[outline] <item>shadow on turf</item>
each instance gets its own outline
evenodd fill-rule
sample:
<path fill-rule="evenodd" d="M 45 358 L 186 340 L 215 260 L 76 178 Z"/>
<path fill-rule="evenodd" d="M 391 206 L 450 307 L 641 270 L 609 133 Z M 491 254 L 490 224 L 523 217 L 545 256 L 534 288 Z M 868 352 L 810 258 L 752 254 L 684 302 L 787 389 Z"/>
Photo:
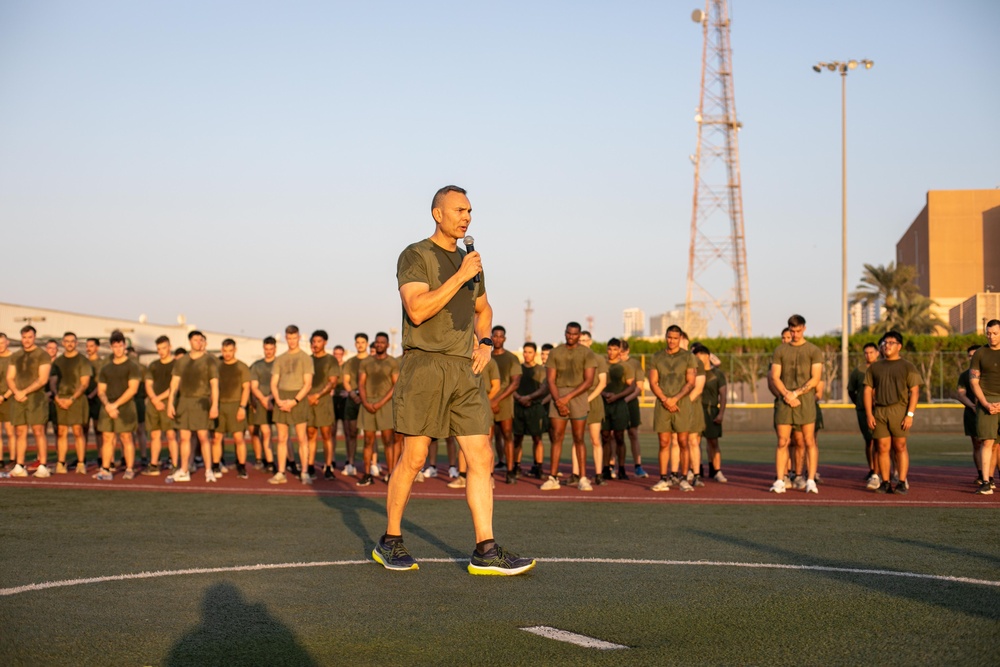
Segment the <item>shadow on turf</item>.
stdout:
<path fill-rule="evenodd" d="M 996 604 L 996 591 L 983 586 L 953 582 L 938 582 L 887 575 L 811 570 L 810 573 L 840 582 L 861 586 L 886 595 L 909 599 L 922 604 L 931 604 L 957 613 L 994 620 L 1000 620 L 1000 604 Z M 689 530 L 695 535 L 777 556 L 782 563 L 801 565 L 819 565 L 825 567 L 866 570 L 877 569 L 893 570 L 895 568 L 840 560 L 826 560 L 819 562 L 813 557 L 775 546 L 703 530 Z M 932 590 L 935 584 L 940 588 Z"/>
<path fill-rule="evenodd" d="M 956 555 L 979 559 L 984 561 L 989 564 L 1000 568 L 1000 558 L 980 552 L 975 551 L 965 548 L 949 545 L 935 544 L 927 542 L 910 539 L 904 539 L 892 537 L 881 537 L 882 540 L 899 544 Z"/>
<path fill-rule="evenodd" d="M 171 649 L 164 664 L 171 667 L 185 665 L 245 665 L 282 664 L 312 666 L 317 664 L 304 648 L 299 645 L 293 632 L 269 613 L 265 605 L 248 603 L 240 590 L 229 582 L 212 585 L 206 592 L 202 600 L 202 621 L 186 633 Z"/>
<path fill-rule="evenodd" d="M 365 518 L 374 516 L 379 525 L 384 525 L 386 512 L 384 500 L 377 502 L 365 497 L 348 498 L 325 496 L 318 497 L 327 507 L 339 513 L 344 525 L 359 538 L 361 557 L 367 559 L 371 558 L 371 551 L 383 534 L 372 534 L 366 525 Z M 408 533 L 416 536 L 439 549 L 447 556 L 458 558 L 468 555 L 468 551 L 463 551 L 445 542 L 434 533 L 409 520 L 404 517 L 402 523 L 404 538 Z M 457 561 L 454 565 L 464 572 L 465 564 Z"/>

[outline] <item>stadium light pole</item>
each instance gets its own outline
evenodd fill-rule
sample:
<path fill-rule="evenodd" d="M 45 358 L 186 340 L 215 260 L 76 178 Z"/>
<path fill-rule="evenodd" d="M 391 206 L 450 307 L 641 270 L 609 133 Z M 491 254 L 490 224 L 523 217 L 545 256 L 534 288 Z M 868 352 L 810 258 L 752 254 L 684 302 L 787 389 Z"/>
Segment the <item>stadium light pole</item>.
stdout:
<path fill-rule="evenodd" d="M 841 76 L 842 148 L 842 296 L 841 375 L 841 401 L 846 404 L 849 400 L 847 391 L 849 355 L 848 348 L 848 280 L 847 257 L 847 165 L 846 132 L 846 78 L 849 71 L 856 69 L 860 64 L 865 69 L 871 69 L 875 63 L 869 59 L 861 60 L 820 62 L 812 67 L 817 74 L 826 69 L 833 72 L 840 72 Z"/>

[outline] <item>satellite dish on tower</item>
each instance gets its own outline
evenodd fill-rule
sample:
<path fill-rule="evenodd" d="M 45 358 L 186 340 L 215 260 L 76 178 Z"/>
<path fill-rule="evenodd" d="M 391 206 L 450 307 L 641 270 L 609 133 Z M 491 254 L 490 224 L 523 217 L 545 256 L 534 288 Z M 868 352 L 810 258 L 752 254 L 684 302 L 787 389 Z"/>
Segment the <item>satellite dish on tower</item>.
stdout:
<path fill-rule="evenodd" d="M 691 16 L 691 20 L 696 23 L 703 23 L 705 19 L 705 13 L 702 9 L 697 9 L 692 12 Z"/>

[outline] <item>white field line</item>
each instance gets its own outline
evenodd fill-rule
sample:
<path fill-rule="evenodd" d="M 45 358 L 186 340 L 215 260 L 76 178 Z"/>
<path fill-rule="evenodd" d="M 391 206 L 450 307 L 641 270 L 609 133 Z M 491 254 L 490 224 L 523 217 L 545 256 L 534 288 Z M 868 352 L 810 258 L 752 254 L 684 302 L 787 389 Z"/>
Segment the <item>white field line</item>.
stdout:
<path fill-rule="evenodd" d="M 558 629 L 547 626 L 535 626 L 520 628 L 523 630 L 546 638 L 569 643 L 584 647 L 604 650 L 625 649 L 629 647 Z"/>
<path fill-rule="evenodd" d="M 802 565 L 770 563 L 636 559 L 596 558 L 553 558 L 537 558 L 539 563 L 567 564 L 599 564 L 653 566 L 701 566 L 831 572 L 862 575 L 889 576 L 987 586 L 1000 588 L 1000 581 L 977 579 L 973 578 L 876 569 L 850 568 L 816 565 Z M 209 568 L 194 568 L 178 570 L 166 570 L 46 582 L 0 589 L 0 597 L 41 590 L 79 585 L 196 574 L 214 574 L 221 573 L 372 564 L 373 560 L 357 560 L 327 561 L 249 565 Z M 447 563 L 464 562 L 467 558 L 422 558 L 418 563 Z"/>

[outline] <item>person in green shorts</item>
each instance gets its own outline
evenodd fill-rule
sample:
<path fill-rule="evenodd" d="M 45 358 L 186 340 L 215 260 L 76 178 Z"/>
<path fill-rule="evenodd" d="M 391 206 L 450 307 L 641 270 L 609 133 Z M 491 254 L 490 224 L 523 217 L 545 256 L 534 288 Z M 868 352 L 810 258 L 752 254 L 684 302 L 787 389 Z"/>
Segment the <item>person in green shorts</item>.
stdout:
<path fill-rule="evenodd" d="M 586 428 L 590 437 L 595 465 L 594 483 L 598 485 L 604 484 L 604 462 L 605 458 L 602 435 L 602 425 L 604 418 L 604 403 L 602 395 L 607 383 L 608 364 L 605 356 L 593 353 L 597 364 L 593 380 L 587 396 L 588 405 L 587 424 Z M 588 331 L 581 331 L 580 343 L 589 350 L 593 344 L 592 334 Z M 574 477 L 578 476 L 578 464 L 576 454 L 574 449 L 573 462 L 573 469 Z M 573 483 L 573 477 L 569 483 Z"/>
<path fill-rule="evenodd" d="M 342 474 L 352 476 L 358 474 L 355 465 L 357 447 L 358 423 L 361 401 L 358 385 L 359 369 L 360 363 L 369 356 L 368 348 L 369 338 L 366 333 L 360 332 L 355 335 L 354 339 L 356 354 L 344 363 L 341 378 L 346 395 L 344 412 L 345 428 L 345 445 L 347 452 L 347 463 Z M 362 474 L 366 475 L 370 473 L 370 469 L 363 469 Z"/>
<path fill-rule="evenodd" d="M 286 352 L 276 358 L 271 377 L 271 392 L 275 400 L 274 418 L 277 430 L 277 448 L 278 470 L 268 481 L 272 484 L 280 484 L 288 482 L 285 473 L 288 456 L 289 427 L 294 428 L 299 446 L 299 460 L 301 464 L 300 481 L 304 484 L 312 484 L 312 479 L 305 468 L 308 458 L 308 445 L 307 426 L 309 415 L 309 406 L 304 400 L 312 385 L 313 369 L 312 359 L 300 346 L 301 337 L 297 325 L 288 325 L 285 330 L 285 338 L 288 348 Z"/>
<path fill-rule="evenodd" d="M 4 473 L 9 473 L 16 461 L 16 440 L 13 427 L 10 421 L 10 404 L 7 398 L 8 391 L 7 374 L 12 353 L 9 347 L 9 339 L 5 333 L 0 332 L 0 456 Z M 9 461 L 4 455 L 4 441 L 6 437 L 6 448 L 10 455 Z"/>
<path fill-rule="evenodd" d="M 909 463 L 906 436 L 912 425 L 921 385 L 921 377 L 915 366 L 900 356 L 903 342 L 902 334 L 890 330 L 881 338 L 880 345 L 884 351 L 884 358 L 875 362 L 867 369 L 865 378 L 864 401 L 868 425 L 878 445 L 879 463 L 879 473 L 883 481 L 875 492 L 905 494 L 909 489 L 907 478 Z M 890 449 L 894 452 L 899 480 L 894 489 L 890 482 L 892 460 L 890 456 Z"/>
<path fill-rule="evenodd" d="M 398 380 L 400 364 L 397 359 L 387 354 L 389 338 L 385 332 L 380 332 L 375 335 L 374 344 L 374 353 L 365 358 L 360 364 L 358 384 L 361 401 L 360 425 L 364 432 L 363 469 L 367 471 L 357 483 L 358 486 L 367 486 L 373 482 L 374 478 L 370 471 L 376 434 L 380 434 L 386 456 L 387 472 L 386 480 L 389 480 L 399 454 L 395 449 L 395 436 L 393 426 L 392 399 L 395 385 Z"/>
<path fill-rule="evenodd" d="M 146 391 L 146 416 L 150 439 L 150 464 L 142 471 L 143 475 L 158 476 L 160 472 L 160 456 L 165 435 L 170 461 L 170 475 L 176 470 L 178 465 L 178 448 L 174 423 L 167 415 L 167 402 L 169 397 L 174 359 L 169 338 L 162 334 L 155 341 L 158 358 L 145 367 L 144 380 Z"/>
<path fill-rule="evenodd" d="M 264 357 L 254 362 L 250 367 L 252 401 L 250 422 L 253 445 L 257 469 L 264 469 L 265 463 L 268 471 L 273 475 L 277 470 L 271 446 L 271 440 L 273 420 L 273 399 L 271 395 L 271 377 L 276 354 L 276 338 L 269 336 L 263 339 L 262 345 Z"/>
<path fill-rule="evenodd" d="M 537 345 L 530 341 L 524 343 L 522 353 L 524 361 L 521 365 L 521 375 L 518 387 L 514 394 L 514 416 L 512 428 L 514 438 L 515 460 L 520 455 L 524 436 L 529 435 L 532 439 L 533 464 L 529 474 L 537 479 L 541 478 L 544 452 L 542 442 L 542 435 L 545 431 L 544 418 L 545 409 L 541 402 L 548 392 L 545 369 L 543 365 L 536 365 Z"/>
<path fill-rule="evenodd" d="M 309 408 L 309 418 L 307 424 L 308 450 L 309 454 L 307 472 L 315 480 L 315 460 L 318 436 L 322 438 L 325 458 L 324 479 L 334 479 L 334 452 L 336 439 L 333 427 L 335 423 L 334 404 L 331 396 L 340 375 L 340 366 L 334 357 L 325 350 L 329 335 L 323 330 L 315 330 L 310 338 L 313 366 L 313 376 L 312 385 L 307 396 L 307 401 Z"/>
<path fill-rule="evenodd" d="M 490 400 L 493 413 L 494 429 L 493 437 L 498 461 L 495 467 L 499 467 L 505 464 L 506 471 L 505 480 L 507 484 L 514 484 L 520 472 L 514 453 L 513 417 L 514 409 L 514 401 L 513 396 L 517 389 L 520 378 L 520 362 L 514 354 L 504 349 L 506 338 L 506 329 L 500 325 L 495 325 L 491 333 L 493 345 L 493 359 L 498 367 L 500 383 L 500 392 Z"/>
<path fill-rule="evenodd" d="M 120 439 L 125 460 L 124 480 L 134 479 L 135 448 L 132 435 L 138 423 L 134 400 L 142 377 L 142 369 L 127 354 L 125 337 L 121 331 L 115 330 L 109 339 L 113 357 L 102 368 L 98 377 L 98 397 L 102 406 L 99 418 L 99 429 L 102 433 L 101 468 L 93 477 L 101 481 L 110 481 L 114 478 L 111 468 L 113 461 L 116 437 Z"/>
<path fill-rule="evenodd" d="M 10 420 L 14 427 L 16 443 L 15 464 L 9 475 L 13 477 L 27 477 L 25 462 L 27 446 L 27 436 L 29 429 L 34 437 L 38 453 L 37 458 L 39 465 L 33 476 L 44 478 L 51 474 L 47 466 L 47 442 L 45 428 L 48 418 L 48 406 L 45 393 L 51 369 L 51 360 L 49 355 L 35 343 L 37 332 L 31 324 L 21 328 L 21 350 L 12 354 L 7 371 L 7 388 L 4 401 L 10 401 Z"/>
<path fill-rule="evenodd" d="M 102 446 L 102 438 L 97 427 L 101 405 L 97 395 L 97 380 L 100 370 L 107 361 L 107 357 L 99 355 L 100 341 L 96 338 L 88 338 L 85 343 L 85 354 L 92 367 L 92 380 L 88 389 L 87 398 L 89 405 L 89 423 L 85 435 L 89 436 L 90 431 L 94 431 L 94 437 L 98 466 L 100 462 L 100 453 Z"/>
<path fill-rule="evenodd" d="M 463 189 L 448 185 L 435 193 L 431 207 L 436 229 L 431 237 L 408 246 L 400 255 L 397 265 L 397 282 L 403 307 L 402 338 L 405 358 L 393 396 L 393 413 L 396 431 L 404 435 L 402 454 L 388 485 L 386 531 L 372 552 L 373 559 L 391 570 L 416 570 L 418 566 L 403 544 L 401 521 L 415 479 L 427 458 L 430 440 L 455 435 L 468 463 L 466 494 L 475 532 L 476 546 L 466 569 L 473 575 L 516 575 L 533 568 L 536 562 L 505 550 L 495 542 L 493 532 L 492 455 L 489 434 L 492 418 L 486 393 L 480 374 L 491 359 L 492 309 L 487 298 L 481 258 L 469 237 L 467 253 L 456 246 L 471 224 L 471 205 Z"/>
<path fill-rule="evenodd" d="M 877 489 L 881 483 L 876 472 L 877 458 L 874 441 L 868 424 L 864 406 L 864 381 L 867 370 L 879 357 L 878 347 L 873 343 L 868 342 L 863 347 L 865 366 L 852 369 L 848 381 L 848 395 L 855 407 L 859 430 L 865 442 L 865 449 L 866 461 L 869 466 L 869 471 L 864 481 L 870 490 Z M 974 416 L 974 403 L 972 412 Z"/>
<path fill-rule="evenodd" d="M 776 397 L 774 411 L 777 437 L 776 458 L 776 480 L 770 488 L 771 492 L 780 494 L 786 491 L 784 479 L 789 467 L 789 445 L 791 441 L 793 427 L 800 427 L 805 446 L 807 477 L 805 488 L 806 493 L 819 493 L 815 480 L 818 466 L 818 449 L 815 436 L 816 406 L 816 388 L 822 378 L 823 354 L 819 348 L 804 338 L 806 322 L 802 316 L 796 314 L 787 319 L 790 342 L 779 345 L 773 356 L 769 376 Z"/>
<path fill-rule="evenodd" d="M 695 344 L 692 350 L 705 372 L 705 381 L 701 399 L 704 422 L 704 436 L 707 442 L 707 450 L 709 462 L 709 478 L 720 483 L 729 482 L 721 470 L 721 450 L 719 444 L 723 431 L 722 427 L 727 403 L 727 381 L 722 371 L 713 365 L 711 352 L 704 344 Z"/>
<path fill-rule="evenodd" d="M 191 435 L 196 433 L 201 446 L 206 482 L 215 482 L 216 478 L 211 465 L 211 443 L 208 432 L 219 413 L 219 382 L 218 359 L 206 353 L 207 339 L 201 331 L 194 330 L 188 333 L 190 352 L 175 358 L 167 404 L 167 419 L 175 420 L 180 433 L 180 466 L 176 472 L 166 478 L 167 482 L 190 482 L 189 464 L 192 458 Z"/>
<path fill-rule="evenodd" d="M 970 369 L 966 368 L 958 377 L 956 394 L 957 398 L 965 407 L 963 414 L 963 420 L 964 434 L 971 439 L 974 466 L 977 472 L 976 482 L 977 488 L 982 478 L 981 445 L 978 436 L 976 405 L 970 382 Z M 980 345 L 972 345 L 966 350 L 970 364 L 975 352 L 979 349 Z"/>
<path fill-rule="evenodd" d="M 625 399 L 629 414 L 629 422 L 628 435 L 636 477 L 643 478 L 648 477 L 648 473 L 643 469 L 639 433 L 639 428 L 641 424 L 641 414 L 639 399 L 645 386 L 645 372 L 641 359 L 631 357 L 628 340 L 622 340 L 622 360 L 632 366 L 635 380 L 632 386 L 632 391 Z M 624 467 L 624 460 L 618 462 L 620 479 L 628 479 L 627 475 L 621 478 Z"/>
<path fill-rule="evenodd" d="M 53 362 L 53 367 L 59 371 L 52 374 L 57 377 L 54 401 L 57 413 L 57 459 L 56 474 L 67 474 L 66 458 L 68 450 L 68 433 L 72 430 L 77 457 L 76 472 L 80 474 L 86 474 L 85 454 L 86 450 L 86 439 L 84 428 L 89 419 L 89 405 L 85 395 L 92 380 L 92 368 L 89 362 L 77 349 L 77 336 L 71 332 L 66 332 L 63 337 L 64 353 Z"/>
<path fill-rule="evenodd" d="M 695 387 L 697 372 L 697 360 L 691 353 L 681 347 L 682 329 L 676 325 L 670 325 L 665 334 L 666 347 L 651 358 L 648 370 L 648 377 L 651 389 L 657 400 L 654 410 L 654 428 L 657 433 L 659 442 L 659 464 L 660 480 L 650 488 L 654 491 L 667 492 L 671 486 L 677 486 L 683 490 L 690 490 L 690 483 L 678 474 L 680 466 L 680 443 L 687 443 L 693 424 L 693 405 L 688 396 Z M 678 444 L 674 447 L 672 438 L 675 434 Z"/>
<path fill-rule="evenodd" d="M 247 414 L 249 405 L 251 380 L 249 368 L 246 364 L 236 358 L 236 343 L 232 338 L 226 338 L 221 345 L 222 361 L 218 366 L 219 378 L 219 415 L 215 427 L 212 451 L 212 469 L 216 476 L 221 476 L 221 460 L 223 449 L 223 440 L 225 435 L 232 435 L 236 454 L 238 478 L 245 480 L 248 476 L 246 466 L 247 449 L 244 435 L 248 424 Z"/>
<path fill-rule="evenodd" d="M 338 432 L 344 433 L 346 438 L 346 428 L 345 409 L 348 396 L 346 391 L 343 386 L 342 377 L 343 373 L 344 359 L 346 352 L 344 346 L 337 344 L 332 349 L 332 355 L 337 366 L 337 376 L 340 380 L 337 387 L 333 392 L 334 420 L 332 428 L 333 439 L 336 440 Z M 333 468 L 336 469 L 335 459 L 332 464 Z M 350 462 L 349 457 L 345 464 Z"/>
<path fill-rule="evenodd" d="M 58 432 L 58 418 L 56 405 L 54 401 L 56 388 L 59 382 L 58 374 L 59 370 L 55 363 L 55 361 L 59 355 L 59 343 L 54 339 L 49 339 L 43 347 L 50 358 L 51 366 L 49 382 L 45 390 L 48 413 L 48 418 L 47 422 L 52 425 L 52 433 L 57 436 Z"/>
<path fill-rule="evenodd" d="M 619 465 L 618 479 L 628 479 L 625 471 L 625 435 L 629 427 L 629 411 L 626 399 L 632 394 L 635 379 L 633 366 L 621 358 L 622 340 L 613 337 L 607 343 L 607 384 L 602 395 L 605 416 L 602 425 L 604 442 L 610 443 L 605 458 L 609 463 L 613 453 Z M 615 450 L 612 453 L 610 445 L 613 441 Z M 605 477 L 610 480 L 610 469 Z"/>
<path fill-rule="evenodd" d="M 997 463 L 995 446 L 1000 440 L 997 433 L 1000 428 L 1000 320 L 994 319 L 987 322 L 986 333 L 987 345 L 982 347 L 975 352 L 970 363 L 970 384 L 977 403 L 977 434 L 982 443 L 980 450 L 981 470 L 980 486 L 975 493 L 982 495 L 991 495 L 993 491 L 993 470 Z"/>

